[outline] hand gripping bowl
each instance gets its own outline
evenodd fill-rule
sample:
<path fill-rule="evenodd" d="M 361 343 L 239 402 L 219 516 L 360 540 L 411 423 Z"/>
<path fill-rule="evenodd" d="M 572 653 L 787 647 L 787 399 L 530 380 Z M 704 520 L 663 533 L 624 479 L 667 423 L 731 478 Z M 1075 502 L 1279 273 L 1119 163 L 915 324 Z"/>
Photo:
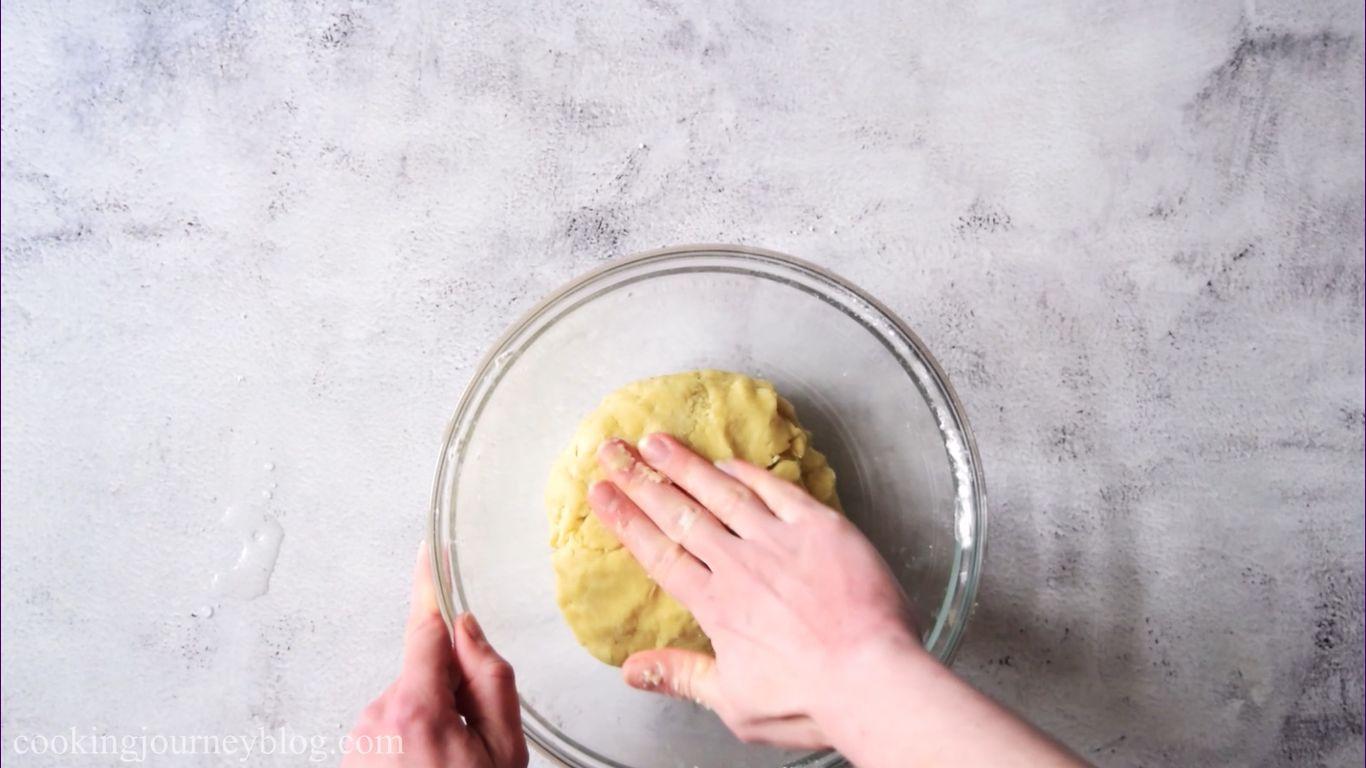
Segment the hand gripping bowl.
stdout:
<path fill-rule="evenodd" d="M 543 493 L 550 464 L 573 434 L 578 421 L 619 385 L 648 376 L 702 368 L 726 369 L 769 380 L 787 397 L 838 475 L 838 492 L 847 513 L 878 547 L 918 608 L 925 647 L 946 663 L 951 660 L 969 619 L 982 563 L 986 523 L 982 472 L 970 429 L 948 379 L 917 337 L 892 312 L 859 289 L 819 267 L 771 251 L 735 246 L 686 246 L 655 251 L 614 262 L 563 287 L 520 319 L 490 351 L 467 389 L 448 428 L 433 493 L 430 538 L 441 606 L 447 619 L 473 609 L 491 641 L 516 669 L 526 734 L 531 744 L 554 762 L 576 768 L 754 768 L 843 765 L 838 754 L 789 752 L 737 742 L 713 714 L 693 705 L 629 689 L 617 670 L 594 659 L 576 642 L 556 606 Z"/>

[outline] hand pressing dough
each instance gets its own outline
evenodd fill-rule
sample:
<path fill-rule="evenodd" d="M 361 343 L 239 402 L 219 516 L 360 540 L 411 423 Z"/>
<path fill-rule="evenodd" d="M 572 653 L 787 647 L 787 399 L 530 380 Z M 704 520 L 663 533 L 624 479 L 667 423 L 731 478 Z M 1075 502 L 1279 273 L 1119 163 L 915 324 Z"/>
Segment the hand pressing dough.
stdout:
<path fill-rule="evenodd" d="M 710 460 L 739 457 L 805 487 L 815 498 L 838 510 L 834 474 L 823 455 L 810 446 L 810 435 L 797 421 L 793 407 L 765 381 L 723 371 L 701 370 L 657 377 L 631 383 L 611 394 L 580 424 L 570 446 L 557 459 L 551 471 L 546 496 L 551 526 L 552 560 L 557 579 L 557 602 L 578 640 L 594 657 L 618 667 L 633 652 L 665 646 L 711 652 L 710 642 L 689 611 L 661 590 L 589 509 L 586 490 L 602 477 L 595 456 L 601 442 L 613 436 L 634 443 L 648 433 L 661 432 L 673 435 Z"/>

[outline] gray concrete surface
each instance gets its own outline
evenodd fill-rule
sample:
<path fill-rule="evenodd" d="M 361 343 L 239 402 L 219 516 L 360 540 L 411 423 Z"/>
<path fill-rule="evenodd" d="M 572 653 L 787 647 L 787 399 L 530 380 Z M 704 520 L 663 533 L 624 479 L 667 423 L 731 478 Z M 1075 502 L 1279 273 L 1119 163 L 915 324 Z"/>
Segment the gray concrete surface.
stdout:
<path fill-rule="evenodd" d="M 412 552 L 420 536 L 440 433 L 479 355 L 506 324 L 556 285 L 612 256 L 680 242 L 727 241 L 769 246 L 814 260 L 869 288 L 916 327 L 956 382 L 980 440 L 993 512 L 988 572 L 959 670 L 1096 761 L 1108 765 L 1360 765 L 1363 758 L 1363 15 L 1359 2 L 771 3 L 521 3 L 5 2 L 3 10 L 3 764 L 66 764 L 14 753 L 15 736 L 99 727 L 108 732 L 247 732 L 262 726 L 334 734 L 394 672 Z M 208 581 L 236 552 L 219 519 L 230 505 L 276 520 L 285 532 L 268 591 L 253 599 L 214 596 Z"/>

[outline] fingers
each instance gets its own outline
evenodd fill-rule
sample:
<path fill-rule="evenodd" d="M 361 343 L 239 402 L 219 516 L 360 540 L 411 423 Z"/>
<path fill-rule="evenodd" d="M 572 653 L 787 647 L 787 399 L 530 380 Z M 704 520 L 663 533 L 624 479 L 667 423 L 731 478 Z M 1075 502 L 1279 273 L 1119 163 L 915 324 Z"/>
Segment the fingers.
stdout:
<path fill-rule="evenodd" d="M 704 563 L 714 563 L 734 538 L 714 516 L 652 468 L 639 460 L 633 448 L 621 440 L 607 440 L 599 447 L 598 459 L 607 477 L 643 511 L 669 539 L 681 545 Z"/>
<path fill-rule="evenodd" d="M 432 576 L 430 552 L 425 543 L 419 548 L 414 574 L 410 613 L 406 624 L 402 668 L 398 684 L 416 695 L 432 703 L 450 704 L 452 692 L 458 679 L 458 671 L 455 665 L 450 638 L 436 602 Z"/>
<path fill-rule="evenodd" d="M 795 522 L 814 509 L 829 509 L 819 503 L 801 486 L 783 479 L 760 467 L 739 459 L 729 459 L 718 462 L 715 467 L 721 472 L 748 487 L 779 519 L 789 523 Z"/>
<path fill-rule="evenodd" d="M 678 649 L 663 648 L 635 653 L 624 662 L 621 672 L 627 683 L 635 688 L 693 701 L 720 713 L 737 736 L 746 742 L 759 742 L 794 748 L 816 748 L 830 746 L 824 734 L 809 717 L 799 715 L 738 722 L 733 721 L 734 714 L 724 699 L 714 658 L 702 653 Z"/>
<path fill-rule="evenodd" d="M 624 662 L 622 672 L 627 683 L 633 687 L 643 690 L 661 693 L 678 698 L 691 700 L 714 710 L 723 710 L 723 703 L 715 665 L 715 659 L 707 654 L 679 649 L 664 648 L 635 653 Z"/>
<path fill-rule="evenodd" d="M 645 436 L 640 443 L 641 454 L 650 465 L 660 470 L 714 514 L 723 523 L 743 538 L 753 538 L 774 522 L 768 507 L 745 484 L 726 474 L 673 437 L 660 433 Z"/>
<path fill-rule="evenodd" d="M 413 581 L 410 598 L 410 611 L 405 631 L 405 637 L 412 632 L 415 627 L 431 616 L 441 617 L 435 594 L 435 588 L 431 568 L 431 552 L 425 540 L 419 546 L 415 563 Z"/>
<path fill-rule="evenodd" d="M 526 765 L 527 759 L 526 743 L 521 730 L 520 709 L 513 669 L 491 646 L 472 613 L 464 613 L 456 621 L 455 642 L 457 663 L 464 683 L 457 696 L 458 708 L 469 726 L 485 743 L 495 765 L 502 766 Z"/>
<path fill-rule="evenodd" d="M 591 507 L 605 526 L 612 531 L 642 566 L 650 577 L 670 594 L 686 605 L 691 605 L 700 596 L 710 574 L 701 562 L 675 542 L 671 541 L 637 505 L 612 483 L 603 481 L 590 487 L 588 498 Z"/>
<path fill-rule="evenodd" d="M 405 631 L 403 667 L 398 680 L 363 713 L 358 731 L 396 734 L 422 751 L 444 735 L 454 735 L 457 754 L 483 755 L 495 765 L 516 768 L 527 765 L 526 745 L 521 730 L 519 703 L 511 667 L 492 648 L 470 613 L 459 618 L 453 643 L 436 602 L 430 554 L 425 545 L 420 548 L 415 568 L 411 608 Z"/>
<path fill-rule="evenodd" d="M 818 749 L 830 747 L 830 742 L 821 729 L 809 717 L 800 715 L 762 720 L 757 722 L 741 724 L 731 728 L 742 741 L 753 743 L 758 742 L 787 748 L 804 749 Z"/>

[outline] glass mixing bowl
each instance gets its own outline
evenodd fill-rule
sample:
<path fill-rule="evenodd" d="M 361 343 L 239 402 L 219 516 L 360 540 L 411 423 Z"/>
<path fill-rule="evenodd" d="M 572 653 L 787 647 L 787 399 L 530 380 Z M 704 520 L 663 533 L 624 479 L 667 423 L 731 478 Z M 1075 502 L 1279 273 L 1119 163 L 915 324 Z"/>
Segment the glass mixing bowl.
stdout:
<path fill-rule="evenodd" d="M 725 369 L 768 379 L 792 404 L 837 473 L 839 494 L 848 516 L 873 540 L 917 606 L 926 647 L 945 663 L 951 660 L 971 612 L 982 562 L 986 522 L 982 473 L 971 431 L 945 374 L 907 326 L 868 294 L 819 267 L 770 251 L 734 246 L 689 246 L 654 251 L 615 262 L 571 282 L 531 310 L 495 344 L 464 393 L 446 435 L 433 494 L 430 538 L 442 609 L 448 621 L 461 611 L 474 610 L 492 643 L 516 668 L 526 734 L 531 744 L 557 762 L 577 768 L 757 768 L 842 765 L 835 752 L 795 753 L 737 742 L 713 714 L 697 706 L 634 690 L 622 683 L 619 670 L 597 661 L 578 645 L 556 606 L 543 492 L 553 458 L 567 445 L 579 421 L 612 390 L 638 378 L 699 368 Z"/>

